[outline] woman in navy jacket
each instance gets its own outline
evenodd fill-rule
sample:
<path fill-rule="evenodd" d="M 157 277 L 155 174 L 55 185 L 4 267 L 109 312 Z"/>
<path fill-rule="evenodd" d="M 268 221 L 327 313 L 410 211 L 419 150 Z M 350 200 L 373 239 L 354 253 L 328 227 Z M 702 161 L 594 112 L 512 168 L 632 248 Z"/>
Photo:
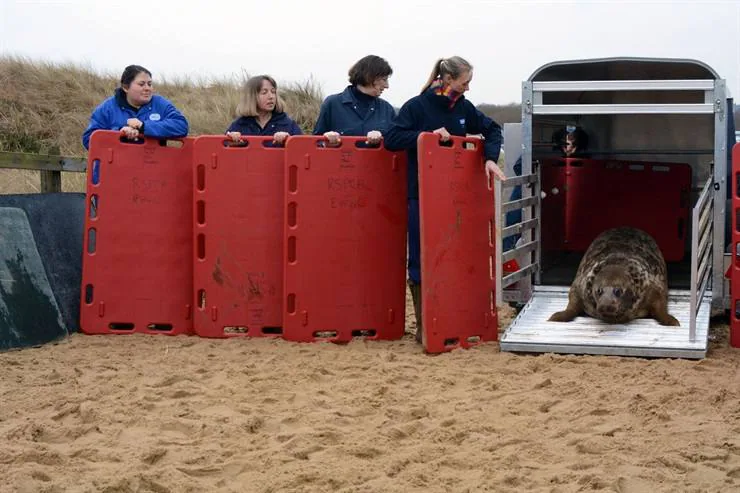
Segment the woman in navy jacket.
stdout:
<path fill-rule="evenodd" d="M 295 121 L 289 118 L 284 111 L 284 104 L 277 91 L 277 83 L 273 78 L 267 75 L 260 75 L 249 78 L 245 84 L 240 104 L 237 108 L 237 113 L 241 116 L 229 125 L 226 134 L 237 143 L 242 135 L 268 136 L 272 135 L 276 144 L 282 145 L 289 135 L 301 135 L 302 131 Z"/>
<path fill-rule="evenodd" d="M 368 55 L 356 62 L 349 70 L 349 85 L 343 92 L 327 97 L 321 106 L 319 116 L 312 134 L 325 136 L 331 146 L 339 143 L 341 135 L 354 136 L 367 136 L 368 144 L 378 144 L 390 125 L 395 112 L 392 106 L 379 96 L 389 87 L 388 78 L 393 72 L 387 61 L 375 55 Z"/>
<path fill-rule="evenodd" d="M 150 71 L 140 65 L 131 65 L 126 67 L 121 77 L 120 86 L 112 97 L 108 98 L 93 111 L 88 127 L 83 133 L 82 142 L 85 149 L 89 149 L 90 137 L 96 129 L 117 130 L 129 140 L 134 140 L 141 135 L 158 138 L 178 138 L 187 136 L 189 128 L 187 120 L 170 101 L 158 95 L 153 94 L 152 75 Z"/>
<path fill-rule="evenodd" d="M 506 177 L 496 163 L 501 149 L 502 137 L 501 127 L 474 107 L 464 96 L 473 77 L 473 66 L 461 57 L 456 56 L 436 62 L 427 82 L 419 95 L 412 98 L 403 105 L 385 136 L 385 147 L 390 150 L 406 150 L 408 157 L 408 241 L 409 255 L 408 266 L 409 284 L 413 299 L 417 321 L 417 341 L 421 342 L 421 282 L 417 140 L 421 132 L 432 132 L 439 135 L 441 142 L 449 141 L 451 135 L 462 136 L 469 134 L 481 134 L 484 139 L 485 170 L 488 177 L 492 173 L 502 181 Z"/>

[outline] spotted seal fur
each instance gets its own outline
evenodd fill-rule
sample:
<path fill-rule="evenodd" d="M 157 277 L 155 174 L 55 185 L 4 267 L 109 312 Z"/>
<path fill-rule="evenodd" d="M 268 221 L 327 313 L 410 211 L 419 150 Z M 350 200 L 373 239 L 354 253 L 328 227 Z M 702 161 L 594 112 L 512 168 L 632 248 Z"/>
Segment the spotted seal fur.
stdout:
<path fill-rule="evenodd" d="M 614 228 L 601 233 L 592 243 L 584 254 L 569 292 L 569 300 L 566 309 L 551 315 L 550 321 L 567 322 L 584 313 L 608 323 L 619 324 L 640 318 L 655 318 L 661 325 L 674 326 L 680 325 L 677 319 L 667 312 L 668 289 L 666 263 L 655 240 L 642 230 L 631 228 Z"/>

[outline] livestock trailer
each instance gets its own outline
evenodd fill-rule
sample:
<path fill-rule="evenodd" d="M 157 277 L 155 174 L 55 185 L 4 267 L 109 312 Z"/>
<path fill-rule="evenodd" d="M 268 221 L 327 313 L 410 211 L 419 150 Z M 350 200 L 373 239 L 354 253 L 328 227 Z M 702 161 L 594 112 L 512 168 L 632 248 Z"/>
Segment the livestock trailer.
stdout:
<path fill-rule="evenodd" d="M 729 261 L 726 215 L 729 196 L 728 136 L 734 136 L 732 105 L 724 80 L 708 65 L 691 59 L 610 58 L 553 62 L 538 69 L 522 84 L 522 123 L 505 126 L 506 183 L 496 183 L 496 301 L 519 304 L 521 311 L 501 338 L 500 345 L 503 351 L 542 352 L 700 358 L 706 355 L 710 317 L 730 306 L 729 284 L 724 277 Z M 548 321 L 549 315 L 566 307 L 568 292 L 583 253 L 598 232 L 618 225 L 643 228 L 657 240 L 668 266 L 669 312 L 680 321 L 681 327 L 665 327 L 648 318 L 612 325 L 584 316 L 567 323 Z M 552 137 L 565 128 L 572 132 L 574 126 L 588 135 L 588 147 L 580 155 L 565 157 Z M 518 159 L 517 175 L 511 171 Z"/>

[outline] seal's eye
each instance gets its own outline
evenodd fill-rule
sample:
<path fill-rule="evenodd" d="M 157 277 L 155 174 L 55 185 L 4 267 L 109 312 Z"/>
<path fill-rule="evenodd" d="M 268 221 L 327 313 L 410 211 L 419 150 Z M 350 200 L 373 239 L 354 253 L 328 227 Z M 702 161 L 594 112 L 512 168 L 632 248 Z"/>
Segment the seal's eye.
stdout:
<path fill-rule="evenodd" d="M 613 293 L 615 297 L 619 297 L 623 294 L 623 290 L 620 288 L 614 288 L 613 291 Z"/>
<path fill-rule="evenodd" d="M 597 288 L 596 292 L 597 296 L 601 296 L 603 294 L 603 290 L 600 286 L 599 288 Z"/>

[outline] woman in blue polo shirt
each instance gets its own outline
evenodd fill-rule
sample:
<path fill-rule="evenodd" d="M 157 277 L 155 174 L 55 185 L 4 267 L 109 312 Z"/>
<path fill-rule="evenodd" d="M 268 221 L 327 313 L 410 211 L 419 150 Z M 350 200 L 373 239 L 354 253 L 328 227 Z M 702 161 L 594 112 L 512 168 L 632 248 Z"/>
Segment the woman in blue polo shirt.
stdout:
<path fill-rule="evenodd" d="M 378 56 L 368 55 L 356 62 L 349 70 L 349 86 L 342 92 L 327 97 L 321 106 L 319 116 L 313 131 L 313 135 L 324 135 L 331 146 L 338 144 L 342 135 L 351 136 L 367 136 L 368 144 L 379 144 L 389 127 L 395 112 L 392 106 L 380 97 L 384 90 L 389 87 L 388 78 L 394 73 L 386 60 Z"/>
<path fill-rule="evenodd" d="M 483 136 L 486 175 L 494 174 L 498 178 L 504 180 L 506 176 L 496 163 L 500 154 L 502 139 L 501 126 L 476 109 L 474 105 L 464 97 L 473 75 L 473 66 L 461 57 L 455 56 L 445 59 L 440 59 L 436 62 L 428 80 L 419 95 L 412 98 L 403 105 L 385 136 L 385 147 L 390 150 L 406 150 L 408 157 L 408 239 L 409 256 L 408 265 L 409 284 L 413 299 L 417 322 L 417 341 L 421 342 L 421 278 L 417 138 L 421 132 L 432 132 L 439 135 L 441 142 L 448 141 L 452 135 L 463 136 L 470 134 L 479 134 Z"/>
<path fill-rule="evenodd" d="M 125 68 L 120 80 L 120 86 L 112 97 L 108 98 L 93 111 L 88 127 L 83 133 L 82 142 L 85 149 L 89 149 L 90 138 L 94 131 L 99 129 L 120 131 L 123 136 L 130 140 L 134 140 L 140 136 L 159 138 L 178 138 L 187 136 L 189 128 L 187 120 L 169 100 L 153 93 L 152 76 L 150 71 L 140 65 L 130 65 Z"/>
<path fill-rule="evenodd" d="M 282 145 L 289 135 L 301 135 L 302 131 L 296 122 L 289 118 L 284 111 L 284 103 L 278 93 L 276 80 L 267 75 L 260 75 L 249 78 L 245 84 L 241 100 L 237 108 L 237 112 L 240 116 L 228 128 L 226 133 L 235 143 L 240 140 L 241 135 L 273 136 L 275 144 Z"/>

